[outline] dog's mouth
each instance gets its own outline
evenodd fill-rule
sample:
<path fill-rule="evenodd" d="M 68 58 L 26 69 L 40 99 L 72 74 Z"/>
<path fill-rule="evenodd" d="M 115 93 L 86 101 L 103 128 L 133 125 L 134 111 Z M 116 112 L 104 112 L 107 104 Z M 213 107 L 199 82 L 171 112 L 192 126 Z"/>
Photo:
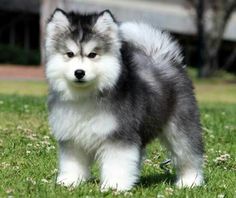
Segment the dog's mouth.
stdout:
<path fill-rule="evenodd" d="M 92 82 L 84 80 L 75 80 L 71 83 L 76 87 L 86 87 L 92 84 Z"/>
<path fill-rule="evenodd" d="M 79 88 L 87 88 L 93 86 L 94 82 L 94 80 L 86 80 L 82 79 L 78 80 L 77 79 L 73 81 L 72 80 L 70 84 L 74 87 Z"/>
<path fill-rule="evenodd" d="M 79 84 L 84 84 L 88 82 L 85 80 L 75 80 L 74 83 Z"/>

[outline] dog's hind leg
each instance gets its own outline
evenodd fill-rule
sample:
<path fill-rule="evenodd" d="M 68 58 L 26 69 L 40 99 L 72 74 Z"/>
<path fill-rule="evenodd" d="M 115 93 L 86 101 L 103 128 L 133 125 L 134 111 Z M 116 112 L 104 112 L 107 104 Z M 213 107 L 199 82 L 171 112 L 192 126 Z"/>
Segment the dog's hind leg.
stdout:
<path fill-rule="evenodd" d="M 72 141 L 68 141 L 64 142 L 60 142 L 59 145 L 60 149 L 59 158 L 59 174 L 57 178 L 57 183 L 66 186 L 70 186 L 74 187 L 78 185 L 82 182 L 87 180 L 89 178 L 90 174 L 90 164 L 91 160 L 90 156 L 86 153 L 77 145 Z"/>
<path fill-rule="evenodd" d="M 167 126 L 161 135 L 160 138 L 162 142 L 167 148 L 171 153 L 172 159 L 174 163 L 176 170 L 177 176 L 177 180 L 176 185 L 179 187 L 192 187 L 201 185 L 203 183 L 202 160 L 203 162 L 203 148 L 201 136 L 200 127 L 192 125 L 192 131 L 186 131 L 187 128 L 184 127 L 189 124 L 179 126 L 172 121 Z"/>

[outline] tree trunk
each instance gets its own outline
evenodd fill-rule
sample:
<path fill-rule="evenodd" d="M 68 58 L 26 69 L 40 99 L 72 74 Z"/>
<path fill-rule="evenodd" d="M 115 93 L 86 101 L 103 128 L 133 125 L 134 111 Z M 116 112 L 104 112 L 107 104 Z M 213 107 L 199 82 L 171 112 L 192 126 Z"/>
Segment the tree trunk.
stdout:
<path fill-rule="evenodd" d="M 199 38 L 198 47 L 198 51 L 199 67 L 200 71 L 199 73 L 199 77 L 208 77 L 213 75 L 217 71 L 219 67 L 218 62 L 218 56 L 219 50 L 221 46 L 224 32 L 227 24 L 236 6 L 236 0 L 217 0 L 213 1 L 201 0 L 188 0 L 195 8 L 196 14 L 196 18 L 198 33 L 198 40 Z M 211 16 L 207 19 L 206 14 L 209 14 L 211 11 Z"/>
<path fill-rule="evenodd" d="M 223 69 L 227 70 L 228 69 L 230 68 L 236 59 L 236 45 L 233 51 L 230 55 L 228 59 L 226 61 L 224 67 L 223 65 Z"/>
<path fill-rule="evenodd" d="M 214 50 L 214 52 L 210 52 L 210 53 L 208 52 L 209 54 L 205 56 L 204 60 L 204 64 L 201 71 L 201 76 L 199 77 L 204 78 L 209 77 L 214 75 L 216 71 L 217 71 L 219 67 L 218 62 L 218 50 Z M 206 49 L 206 53 L 208 51 L 212 51 L 211 49 Z"/>

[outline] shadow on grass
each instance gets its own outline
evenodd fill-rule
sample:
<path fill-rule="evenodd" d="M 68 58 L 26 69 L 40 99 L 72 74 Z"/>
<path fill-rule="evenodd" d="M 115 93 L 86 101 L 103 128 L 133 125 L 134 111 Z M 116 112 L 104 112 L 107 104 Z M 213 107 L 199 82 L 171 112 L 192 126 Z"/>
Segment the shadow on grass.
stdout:
<path fill-rule="evenodd" d="M 165 184 L 172 185 L 175 181 L 176 177 L 175 174 L 166 173 L 162 173 L 160 174 L 155 174 L 143 176 L 141 176 L 140 180 L 137 184 L 136 187 L 148 188 L 154 186 L 158 185 L 159 184 Z M 92 177 L 89 181 L 90 184 L 94 184 L 99 186 L 100 182 L 100 180 L 94 177 Z"/>
<path fill-rule="evenodd" d="M 158 184 L 163 183 L 172 185 L 175 181 L 176 177 L 174 174 L 167 173 L 163 173 L 161 174 L 156 174 L 144 176 L 141 176 L 139 183 L 138 182 L 137 186 L 142 187 L 149 187 L 154 186 Z"/>

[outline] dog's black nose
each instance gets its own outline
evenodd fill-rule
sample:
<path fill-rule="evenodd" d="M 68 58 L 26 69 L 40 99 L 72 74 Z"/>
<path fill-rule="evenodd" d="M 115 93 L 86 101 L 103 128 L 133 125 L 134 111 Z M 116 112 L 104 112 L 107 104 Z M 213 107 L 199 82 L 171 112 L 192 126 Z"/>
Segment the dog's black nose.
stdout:
<path fill-rule="evenodd" d="M 74 73 L 75 77 L 79 80 L 81 80 L 85 75 L 85 71 L 83 70 L 76 70 Z"/>

